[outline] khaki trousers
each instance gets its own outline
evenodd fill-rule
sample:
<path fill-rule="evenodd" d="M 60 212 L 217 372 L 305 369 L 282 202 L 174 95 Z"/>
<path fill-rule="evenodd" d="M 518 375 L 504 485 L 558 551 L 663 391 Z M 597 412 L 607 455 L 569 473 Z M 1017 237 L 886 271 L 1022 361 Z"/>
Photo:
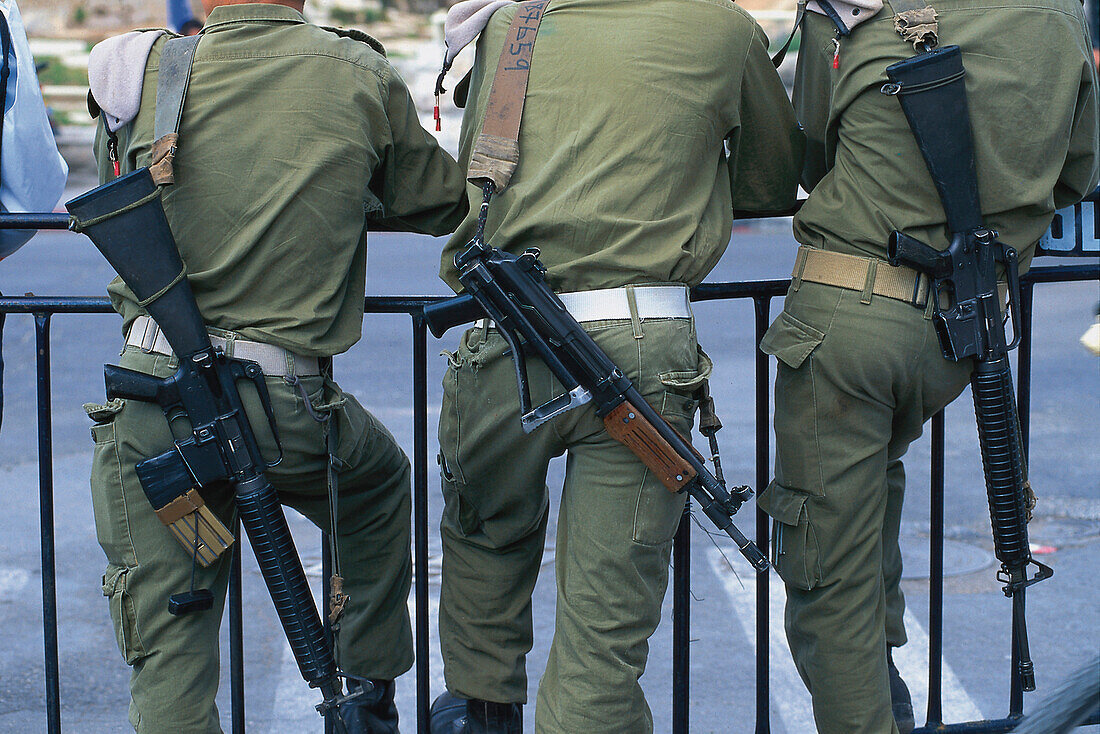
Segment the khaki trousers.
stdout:
<path fill-rule="evenodd" d="M 218 635 L 230 567 L 230 551 L 223 554 L 212 566 L 197 569 L 195 586 L 212 590 L 216 603 L 212 610 L 173 617 L 166 609 L 169 595 L 189 589 L 192 558 L 154 514 L 133 470 L 138 462 L 172 447 L 172 432 L 158 405 L 137 401 L 111 400 L 107 405 L 87 405 L 95 444 L 91 483 L 98 539 L 108 558 L 103 584 L 121 653 L 132 667 L 130 721 L 140 734 L 204 734 L 221 732 L 215 700 L 219 663 Z M 340 459 L 337 544 L 349 603 L 340 622 L 338 651 L 340 668 L 356 676 L 391 679 L 411 668 L 413 654 L 407 603 L 411 580 L 409 463 L 389 432 L 351 396 L 325 377 L 301 378 L 315 407 L 333 406 L 339 430 L 336 457 Z M 326 470 L 328 456 L 321 426 L 309 416 L 300 393 L 281 378 L 267 378 L 284 454 L 283 462 L 266 472 L 282 501 L 327 531 L 329 522 Z M 175 371 L 176 358 L 146 353 L 127 346 L 120 365 L 162 378 Z M 274 457 L 277 452 L 254 390 L 242 385 L 242 399 L 265 456 Z M 206 501 L 231 529 L 236 514 L 228 485 L 201 491 Z M 178 437 L 190 431 L 184 419 L 172 424 Z"/>
<path fill-rule="evenodd" d="M 556 536 L 557 603 L 554 636 L 545 673 L 540 682 L 535 715 L 536 731 L 545 734 L 649 734 L 653 719 L 638 682 L 647 662 L 648 640 L 657 625 L 666 588 L 672 540 L 684 507 L 684 496 L 667 491 L 627 449 L 609 437 L 591 406 L 575 409 L 526 434 L 522 431 L 514 370 L 503 338 L 494 329 L 476 328 L 466 332 L 446 374 L 439 432 L 445 509 L 442 520 L 443 570 L 439 625 L 447 688 L 457 696 L 501 702 L 526 702 L 525 656 L 532 646 L 532 592 L 542 560 L 548 513 L 547 466 L 552 457 L 568 454 Z M 710 362 L 698 351 L 693 322 L 687 318 L 590 322 L 584 327 L 641 392 L 682 434 L 689 435 L 696 406 L 692 393 L 710 371 Z M 538 404 L 564 391 L 539 359 L 527 362 L 533 403 Z"/>
<path fill-rule="evenodd" d="M 788 293 L 784 308 L 763 339 L 760 348 L 779 359 L 775 392 L 776 476 L 757 504 L 774 519 L 772 544 L 775 568 L 785 582 L 787 595 L 785 627 L 796 665 L 811 694 L 818 731 L 827 734 L 890 734 L 897 731 L 892 717 L 886 657 L 887 647 L 905 644 L 904 601 L 900 588 L 901 560 L 898 539 L 904 484 L 903 455 L 929 418 L 957 397 L 969 380 L 970 364 L 950 362 L 942 356 L 931 320 L 923 312 L 904 302 L 877 296 L 863 304 L 860 292 L 807 282 Z"/>

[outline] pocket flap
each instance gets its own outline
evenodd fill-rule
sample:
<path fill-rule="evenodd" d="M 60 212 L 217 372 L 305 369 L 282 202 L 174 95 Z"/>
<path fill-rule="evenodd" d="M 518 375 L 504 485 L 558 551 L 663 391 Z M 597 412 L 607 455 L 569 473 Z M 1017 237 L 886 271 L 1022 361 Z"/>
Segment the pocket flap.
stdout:
<path fill-rule="evenodd" d="M 767 331 L 760 343 L 760 349 L 765 353 L 776 357 L 792 368 L 797 369 L 811 352 L 824 340 L 824 333 L 798 320 L 783 310 Z"/>
<path fill-rule="evenodd" d="M 782 486 L 773 480 L 757 500 L 757 506 L 774 519 L 782 523 L 793 527 L 798 526 L 803 515 L 805 503 L 809 496 L 805 493 Z"/>
<path fill-rule="evenodd" d="M 126 588 L 126 576 L 128 569 L 124 566 L 118 566 L 113 564 L 108 566 L 102 578 L 102 592 L 105 597 L 110 597 Z"/>
<path fill-rule="evenodd" d="M 124 408 L 124 400 L 117 398 L 113 398 L 105 404 L 86 403 L 82 406 L 89 417 L 97 424 L 107 423 Z"/>
<path fill-rule="evenodd" d="M 664 386 L 689 395 L 694 394 L 713 372 L 713 360 L 697 345 L 698 366 L 696 370 L 682 371 L 672 371 L 660 373 L 657 377 Z"/>

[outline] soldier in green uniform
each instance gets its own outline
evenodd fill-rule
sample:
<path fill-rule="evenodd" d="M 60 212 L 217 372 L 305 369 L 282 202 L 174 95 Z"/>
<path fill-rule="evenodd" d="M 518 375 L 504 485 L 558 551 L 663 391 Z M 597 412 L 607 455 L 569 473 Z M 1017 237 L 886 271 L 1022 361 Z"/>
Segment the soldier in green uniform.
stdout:
<path fill-rule="evenodd" d="M 710 372 L 710 361 L 699 351 L 686 290 L 701 281 L 722 255 L 731 236 L 733 210 L 777 210 L 793 204 L 803 140 L 784 89 L 767 56 L 767 39 L 749 15 L 727 0 L 553 0 L 546 8 L 535 44 L 519 136 L 519 164 L 507 188 L 492 199 L 484 240 L 512 254 L 538 246 L 551 285 L 594 339 L 676 429 L 688 436 L 697 404 L 693 394 Z M 518 732 L 527 692 L 525 657 L 532 645 L 532 593 L 543 559 L 548 513 L 547 466 L 552 457 L 568 455 L 556 535 L 557 606 L 554 637 L 536 701 L 535 730 L 547 734 L 644 734 L 654 727 L 639 681 L 665 593 L 672 540 L 685 499 L 668 491 L 629 450 L 608 436 L 591 407 L 570 411 L 527 435 L 521 427 L 515 376 L 505 341 L 490 323 L 466 331 L 445 375 L 439 434 L 445 507 L 442 520 L 443 567 L 439 622 L 447 689 L 433 707 L 433 732 Z M 496 10 L 479 40 L 462 130 L 460 161 L 467 163 L 480 130 L 502 45 L 516 9 Z M 441 277 L 460 289 L 452 259 L 475 234 L 476 215 L 465 219 L 444 250 Z M 563 392 L 543 363 L 534 359 L 527 363 L 534 405 Z M 483 194 L 472 184 L 468 190 L 475 212 Z"/>
<path fill-rule="evenodd" d="M 408 460 L 385 427 L 320 369 L 325 358 L 348 350 L 362 335 L 367 228 L 443 234 L 452 231 L 466 211 L 462 171 L 420 125 L 408 91 L 376 42 L 363 34 L 336 33 L 304 22 L 300 0 L 243 3 L 207 1 L 208 19 L 196 51 L 175 160 L 175 180 L 162 199 L 196 299 L 216 346 L 263 365 L 282 443 L 284 460 L 266 474 L 284 502 L 330 531 L 325 431 L 309 411 L 330 411 L 338 432 L 339 496 L 335 534 L 348 602 L 339 623 L 337 661 L 361 691 L 351 731 L 396 733 L 393 679 L 410 668 L 413 657 L 407 602 L 411 576 L 409 536 L 410 490 Z M 218 631 L 230 567 L 228 552 L 197 573 L 196 585 L 214 591 L 214 609 L 176 617 L 167 612 L 168 595 L 189 589 L 192 559 L 154 514 L 133 471 L 136 463 L 172 447 L 172 434 L 157 404 L 114 400 L 89 407 L 95 444 L 92 489 L 98 538 L 109 560 L 103 583 L 121 652 L 132 667 L 130 721 L 141 734 L 221 732 L 215 698 L 218 681 Z M 145 55 L 135 56 L 134 43 L 146 34 L 128 34 L 93 72 L 93 90 L 109 126 L 116 130 L 121 173 L 149 164 L 160 55 L 167 36 L 145 40 Z M 162 377 L 173 373 L 177 360 L 130 291 L 117 279 L 107 288 L 127 336 L 121 366 Z M 265 457 L 278 453 L 256 398 L 242 391 Z M 103 182 L 114 178 L 106 128 L 101 124 L 96 147 Z M 206 503 L 231 527 L 232 497 L 204 489 Z M 139 97 L 125 93 L 131 79 Z"/>
<path fill-rule="evenodd" d="M 786 631 L 797 667 L 811 693 L 818 731 L 839 734 L 886 734 L 913 729 L 913 712 L 888 650 L 905 643 L 898 536 L 904 484 L 902 457 L 928 418 L 952 401 L 967 385 L 971 361 L 951 362 L 942 357 L 925 295 L 918 295 L 916 271 L 888 266 L 885 246 L 894 229 L 941 249 L 948 245 L 943 207 L 897 100 L 880 93 L 889 64 L 911 57 L 915 49 L 894 31 L 895 6 L 873 1 L 810 3 L 803 30 L 793 101 L 808 134 L 803 186 L 812 193 L 794 220 L 794 235 L 801 245 L 784 309 L 766 334 L 761 349 L 778 358 L 775 417 L 776 477 L 758 503 L 774 519 L 773 560 L 787 590 Z M 1025 270 L 1056 209 L 1078 201 L 1097 184 L 1097 83 L 1079 0 L 1042 0 L 1022 6 L 978 0 L 930 0 L 939 17 L 939 45 L 958 44 L 963 54 L 984 223 L 1018 251 Z"/>

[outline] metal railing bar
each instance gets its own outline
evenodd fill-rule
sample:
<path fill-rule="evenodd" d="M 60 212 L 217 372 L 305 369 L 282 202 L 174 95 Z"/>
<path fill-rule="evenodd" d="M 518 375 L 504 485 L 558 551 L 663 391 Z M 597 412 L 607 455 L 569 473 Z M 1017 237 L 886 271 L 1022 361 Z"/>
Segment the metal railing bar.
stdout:
<path fill-rule="evenodd" d="M 770 573 L 763 573 L 756 576 L 756 734 L 770 734 L 770 619 L 769 594 Z M 756 445 L 756 489 L 758 497 L 767 485 L 771 474 L 770 457 L 770 395 L 769 391 L 770 357 L 757 346 L 755 355 Z M 759 344 L 770 322 L 770 297 L 760 296 L 754 298 L 755 334 L 756 344 Z M 765 557 L 770 557 L 770 517 L 757 507 L 756 512 L 756 543 Z"/>
<path fill-rule="evenodd" d="M 712 282 L 702 283 L 691 289 L 691 301 L 697 302 L 738 298 L 749 298 L 781 296 L 785 294 L 790 284 L 790 278 L 769 280 L 736 282 Z"/>
<path fill-rule="evenodd" d="M 71 296 L 51 297 L 30 296 L 8 296 L 0 297 L 0 311 L 5 313 L 44 314 L 71 313 L 114 313 L 109 300 L 105 297 L 75 297 Z"/>
<path fill-rule="evenodd" d="M 338 670 L 340 659 L 336 646 L 336 641 L 330 614 L 330 605 L 332 586 L 333 565 L 332 560 L 332 544 L 333 540 L 329 533 L 322 529 L 321 534 L 321 571 L 322 587 L 320 616 L 325 640 L 333 651 Z M 325 716 L 323 729 L 326 734 L 333 734 L 336 725 L 331 716 Z M 326 461 L 332 461 L 332 457 L 326 457 Z M 335 532 L 335 527 L 329 529 Z M 331 486 L 327 488 L 331 491 Z"/>
<path fill-rule="evenodd" d="M 690 728 L 690 587 L 690 568 L 691 500 L 688 496 L 674 539 L 673 556 L 673 602 L 672 699 L 672 734 L 689 734 Z"/>
<path fill-rule="evenodd" d="M 113 313 L 109 299 L 101 296 L 0 296 L 0 313 Z M 697 302 L 743 298 L 784 296 L 790 284 L 789 278 L 757 281 L 701 283 L 691 290 L 691 300 Z M 1033 267 L 1021 280 L 1022 284 L 1089 281 L 1100 279 L 1100 260 L 1094 263 Z M 426 305 L 443 300 L 447 296 L 366 296 L 365 301 L 365 312 L 371 314 L 417 314 Z M 8 215 L 0 215 L 0 223 Z"/>
<path fill-rule="evenodd" d="M 1021 719 L 1017 718 L 986 720 L 953 724 L 926 725 L 915 729 L 913 734 L 1003 734 L 1011 731 L 1020 723 Z"/>
<path fill-rule="evenodd" d="M 1073 282 L 1096 280 L 1100 277 L 1100 258 L 1094 262 L 1070 265 L 1052 266 L 1040 266 L 1031 268 L 1026 274 L 1021 277 L 1021 284 L 1036 283 Z"/>
<path fill-rule="evenodd" d="M 27 229 L 50 230 L 69 230 L 70 215 L 66 213 L 34 212 L 29 213 L 18 212 L 0 214 L 0 229 Z"/>
<path fill-rule="evenodd" d="M 1029 466 L 1030 383 L 1031 377 L 1032 337 L 1032 309 L 1034 301 L 1034 280 L 1021 285 L 1021 298 L 1020 309 L 1022 323 L 1017 326 L 1022 333 L 1017 358 L 1017 409 L 1025 467 Z M 1011 637 L 1010 692 L 1009 717 L 1017 719 L 1023 714 L 1024 704 L 1022 680 L 1019 669 L 1019 649 L 1020 631 L 1015 613 L 1012 617 Z M 1020 589 L 1020 606 L 1024 607 L 1026 603 L 1025 591 Z"/>
<path fill-rule="evenodd" d="M 415 621 L 417 728 L 418 734 L 429 734 L 430 716 L 430 658 L 428 554 L 428 483 L 427 470 L 428 462 L 427 391 L 427 327 L 422 315 L 416 312 L 412 317 L 413 339 L 413 390 L 414 410 L 413 489 L 414 523 Z"/>
<path fill-rule="evenodd" d="M 942 726 L 942 652 L 944 569 L 944 506 L 945 454 L 945 413 L 941 410 L 934 415 L 931 421 L 930 548 L 929 607 L 929 651 L 927 726 Z"/>
<path fill-rule="evenodd" d="M 231 734 L 245 734 L 243 623 L 242 556 L 241 544 L 238 539 L 234 544 L 232 552 L 231 569 L 228 587 L 229 607 L 229 635 L 231 686 Z M 239 517 L 234 522 L 234 537 L 241 538 Z"/>
<path fill-rule="evenodd" d="M 59 658 L 57 632 L 56 568 L 55 545 L 53 464 L 52 455 L 52 423 L 49 332 L 50 313 L 35 313 L 38 426 L 38 447 L 40 506 L 40 534 L 42 573 L 45 691 L 47 714 L 47 727 L 50 734 L 61 734 L 59 679 Z"/>

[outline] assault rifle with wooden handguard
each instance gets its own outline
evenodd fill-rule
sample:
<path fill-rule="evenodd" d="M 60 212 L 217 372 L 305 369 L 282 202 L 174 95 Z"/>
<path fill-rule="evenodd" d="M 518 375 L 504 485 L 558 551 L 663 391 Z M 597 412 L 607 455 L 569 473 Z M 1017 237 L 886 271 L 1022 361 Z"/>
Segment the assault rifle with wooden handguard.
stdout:
<path fill-rule="evenodd" d="M 1031 557 L 1027 528 L 1030 494 L 1008 353 L 1018 344 L 1020 285 L 1016 250 L 997 241 L 997 233 L 983 225 L 960 47 L 950 46 L 922 53 L 886 68 L 890 81 L 882 89 L 883 93 L 897 96 L 942 201 L 950 237 L 948 249 L 940 251 L 900 232 L 893 232 L 887 249 L 891 264 L 908 266 L 930 276 L 934 323 L 944 357 L 954 361 L 975 360 L 971 381 L 996 556 L 1002 565 L 998 576 L 1005 584 L 1002 591 L 1012 599 L 1018 670 L 1023 690 L 1035 690 L 1034 672 L 1028 647 L 1025 614 L 1025 588 L 1052 575 L 1052 570 Z M 997 277 L 998 264 L 1004 270 L 1014 334 L 1011 343 L 1007 337 Z M 1036 566 L 1035 575 L 1028 577 L 1028 565 Z"/>
<path fill-rule="evenodd" d="M 575 319 L 547 283 L 537 248 L 516 256 L 491 247 L 481 240 L 484 216 L 477 234 L 468 247 L 454 258 L 460 281 L 468 293 L 425 307 L 424 316 L 429 329 L 439 338 L 451 327 L 481 318 L 491 319 L 511 349 L 518 384 L 522 427 L 527 433 L 560 414 L 591 402 L 609 434 L 633 452 L 671 492 L 687 492 L 716 526 L 734 540 L 743 555 L 759 572 L 768 569 L 767 557 L 732 523 L 732 517 L 753 492 L 744 486 L 730 492 L 708 469 L 700 455 L 646 400 Z M 524 360 L 529 353 L 541 358 L 566 391 L 540 406 L 532 407 Z M 487 182 L 482 213 L 487 209 L 493 185 Z"/>
<path fill-rule="evenodd" d="M 279 459 L 268 462 L 262 454 L 238 392 L 238 381 L 250 381 L 264 408 L 271 431 L 275 434 L 275 420 L 263 375 L 257 363 L 231 358 L 212 346 L 185 273 L 181 259 L 148 168 L 141 168 L 66 203 L 73 218 L 72 228 L 88 236 L 157 323 L 179 360 L 179 370 L 165 379 L 111 365 L 105 367 L 107 397 L 159 403 L 169 421 L 186 416 L 192 432 L 163 453 L 137 464 L 138 477 L 149 496 L 178 495 L 192 488 L 228 483 L 277 613 L 303 678 L 324 696 L 318 711 L 332 718 L 338 732 L 347 731 L 339 718 L 339 705 L 345 702 L 332 653 L 275 490 L 263 473 Z M 172 611 L 182 613 L 203 600 L 189 599 Z"/>

